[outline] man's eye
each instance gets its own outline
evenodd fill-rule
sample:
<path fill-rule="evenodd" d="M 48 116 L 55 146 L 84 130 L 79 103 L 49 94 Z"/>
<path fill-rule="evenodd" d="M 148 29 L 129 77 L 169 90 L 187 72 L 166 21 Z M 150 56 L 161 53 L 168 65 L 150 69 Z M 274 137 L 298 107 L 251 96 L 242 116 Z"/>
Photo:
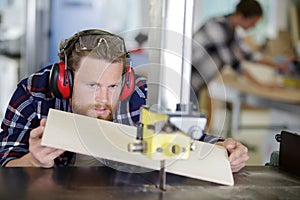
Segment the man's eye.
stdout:
<path fill-rule="evenodd" d="M 112 85 L 109 87 L 114 89 L 118 87 L 118 85 L 116 84 Z"/>
<path fill-rule="evenodd" d="M 96 88 L 97 86 L 97 84 L 92 83 L 87 85 L 89 86 L 87 87 L 92 88 Z"/>
<path fill-rule="evenodd" d="M 114 84 L 110 86 L 109 85 L 109 90 L 114 90 L 118 88 L 119 86 L 119 84 Z"/>

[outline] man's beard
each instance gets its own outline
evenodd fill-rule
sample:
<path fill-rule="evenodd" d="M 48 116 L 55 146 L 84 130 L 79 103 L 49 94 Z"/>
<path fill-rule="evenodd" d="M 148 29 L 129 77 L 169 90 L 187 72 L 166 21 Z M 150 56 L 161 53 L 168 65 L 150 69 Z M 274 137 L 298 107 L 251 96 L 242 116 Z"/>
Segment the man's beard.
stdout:
<path fill-rule="evenodd" d="M 113 119 L 113 114 L 111 105 L 106 105 L 108 104 L 103 105 L 97 104 L 96 105 L 92 104 L 82 106 L 75 103 L 72 106 L 72 112 L 74 113 L 83 115 L 100 119 L 105 120 L 112 121 Z M 95 110 L 98 109 L 105 109 L 105 114 L 98 114 Z"/>

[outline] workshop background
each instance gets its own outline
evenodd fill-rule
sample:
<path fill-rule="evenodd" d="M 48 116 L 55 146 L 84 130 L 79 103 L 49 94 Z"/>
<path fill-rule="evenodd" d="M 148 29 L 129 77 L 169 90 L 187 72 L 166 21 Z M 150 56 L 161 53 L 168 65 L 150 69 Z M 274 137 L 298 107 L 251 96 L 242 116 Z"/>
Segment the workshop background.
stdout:
<path fill-rule="evenodd" d="M 59 41 L 70 36 L 77 31 L 87 28 L 98 28 L 117 33 L 132 31 L 132 37 L 127 44 L 128 49 L 140 49 L 132 55 L 134 67 L 147 63 L 147 54 L 142 47 L 147 45 L 147 33 L 138 30 L 149 26 L 149 1 L 145 0 L 24 0 L 0 0 L 0 119 L 2 120 L 7 104 L 18 81 L 34 72 L 43 66 L 58 61 L 57 54 L 57 48 Z M 261 106 L 246 105 L 242 101 L 240 116 L 240 121 L 237 129 L 233 129 L 230 121 L 232 114 L 221 100 L 212 99 L 214 107 L 211 111 L 210 131 L 220 132 L 225 137 L 229 135 L 243 142 L 249 147 L 250 159 L 247 165 L 263 165 L 269 161 L 271 153 L 279 148 L 279 144 L 275 141 L 275 135 L 284 129 L 296 132 L 300 130 L 299 115 L 291 111 Z M 241 32 L 252 47 L 264 47 L 262 53 L 268 56 L 279 58 L 283 58 L 294 52 L 300 57 L 299 22 L 300 2 L 296 0 L 259 0 L 264 9 L 265 15 L 263 19 L 255 29 L 248 33 Z M 204 21 L 211 17 L 232 12 L 238 0 L 195 0 L 194 29 L 198 28 Z M 257 67 L 254 71 L 265 80 L 276 81 L 274 72 Z M 231 73 L 229 69 L 225 69 L 225 73 Z M 222 119 L 225 114 L 225 121 Z M 290 87 L 300 87 L 294 85 Z"/>

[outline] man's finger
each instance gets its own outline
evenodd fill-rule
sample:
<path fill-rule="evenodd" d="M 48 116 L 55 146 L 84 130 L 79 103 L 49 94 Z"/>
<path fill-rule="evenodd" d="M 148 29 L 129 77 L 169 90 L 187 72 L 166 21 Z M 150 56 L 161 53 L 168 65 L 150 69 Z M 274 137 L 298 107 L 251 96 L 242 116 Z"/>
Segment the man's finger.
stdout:
<path fill-rule="evenodd" d="M 247 147 L 244 146 L 238 143 L 237 144 L 236 148 L 232 151 L 229 157 L 230 162 L 231 161 L 234 161 L 236 159 L 242 159 L 240 160 L 245 161 L 245 157 L 248 157 L 248 151 Z"/>
<path fill-rule="evenodd" d="M 43 134 L 44 128 L 45 127 L 41 126 L 39 127 L 38 127 L 34 129 L 30 132 L 30 138 L 33 139 L 41 138 L 42 134 Z"/>
<path fill-rule="evenodd" d="M 45 148 L 42 148 L 40 152 L 39 152 L 34 156 L 37 161 L 38 159 L 38 161 L 42 167 L 52 167 L 48 164 L 54 163 L 54 159 L 61 155 L 64 151 L 65 150 L 56 149 L 48 147 L 43 147 Z"/>
<path fill-rule="evenodd" d="M 229 138 L 225 140 L 223 144 L 223 145 L 229 153 L 232 153 L 235 149 L 237 145 L 237 141 L 236 141 L 231 138 Z"/>
<path fill-rule="evenodd" d="M 56 150 L 52 152 L 49 154 L 48 155 L 49 158 L 53 160 L 60 156 L 63 152 L 64 154 L 64 150 L 58 149 L 56 149 Z"/>
<path fill-rule="evenodd" d="M 41 118 L 40 125 L 41 126 L 45 126 L 46 124 L 46 119 L 44 117 L 42 120 Z"/>
<path fill-rule="evenodd" d="M 229 159 L 231 164 L 234 165 L 235 165 L 242 163 L 246 163 L 244 162 L 248 161 L 249 157 L 247 154 L 242 154 L 238 155 L 237 154 L 233 155 L 230 155 Z"/>

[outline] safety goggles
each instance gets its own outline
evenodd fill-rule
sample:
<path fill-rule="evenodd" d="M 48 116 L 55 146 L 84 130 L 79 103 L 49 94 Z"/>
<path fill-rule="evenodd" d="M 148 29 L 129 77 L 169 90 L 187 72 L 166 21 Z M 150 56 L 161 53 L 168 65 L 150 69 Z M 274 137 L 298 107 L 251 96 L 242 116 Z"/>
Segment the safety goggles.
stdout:
<path fill-rule="evenodd" d="M 90 30 L 87 30 L 76 33 L 74 36 L 67 40 L 61 49 L 60 48 L 59 54 L 69 55 L 74 49 L 78 52 L 85 51 L 92 51 L 96 49 L 101 49 L 105 51 L 110 51 L 117 55 L 127 55 L 127 52 L 125 47 L 125 43 L 122 37 L 110 33 L 105 31 L 94 29 Z"/>

